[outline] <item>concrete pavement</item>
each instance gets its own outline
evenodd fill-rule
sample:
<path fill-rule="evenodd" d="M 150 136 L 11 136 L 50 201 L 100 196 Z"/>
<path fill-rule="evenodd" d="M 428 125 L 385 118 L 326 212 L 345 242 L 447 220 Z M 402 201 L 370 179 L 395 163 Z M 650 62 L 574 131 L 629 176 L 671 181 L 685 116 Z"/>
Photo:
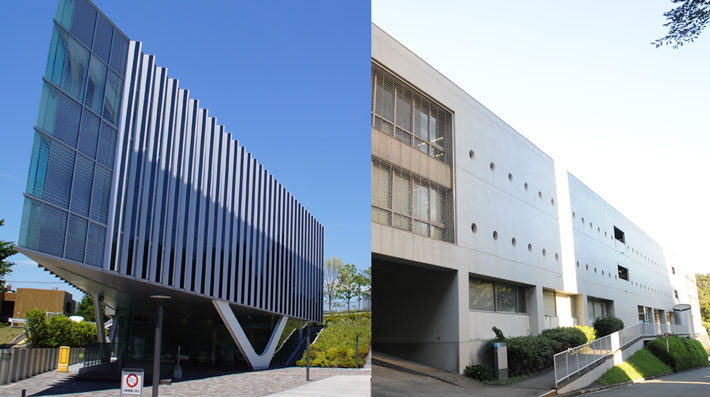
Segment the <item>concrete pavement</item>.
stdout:
<path fill-rule="evenodd" d="M 305 368 L 290 367 L 278 369 L 213 376 L 177 382 L 170 385 L 160 385 L 160 396 L 235 396 L 256 397 L 279 393 L 278 396 L 345 396 L 352 397 L 369 396 L 370 369 L 311 368 L 311 382 L 305 381 Z M 0 396 L 19 397 L 24 389 L 28 396 L 81 396 L 114 397 L 119 394 L 119 384 L 115 382 L 100 382 L 76 381 L 76 376 L 81 364 L 70 366 L 70 373 L 62 373 L 52 371 L 15 383 L 0 386 Z M 144 387 L 143 396 L 152 394 L 152 387 Z"/>
<path fill-rule="evenodd" d="M 669 375 L 638 383 L 595 392 L 588 395 L 596 396 L 652 397 L 667 397 L 672 396 L 695 397 L 705 397 L 710 396 L 710 367 L 702 368 Z"/>

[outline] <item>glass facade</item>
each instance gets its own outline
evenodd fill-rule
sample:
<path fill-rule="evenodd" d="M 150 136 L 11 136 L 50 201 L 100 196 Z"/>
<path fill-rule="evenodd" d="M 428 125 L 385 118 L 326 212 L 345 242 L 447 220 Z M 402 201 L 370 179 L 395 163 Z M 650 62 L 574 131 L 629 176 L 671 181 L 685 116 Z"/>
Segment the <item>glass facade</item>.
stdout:
<path fill-rule="evenodd" d="M 120 108 L 128 46 L 128 40 L 85 0 L 60 0 L 52 35 L 36 127 L 26 191 L 19 245 L 26 248 L 99 267 L 102 265 L 116 145 L 118 113 Z"/>

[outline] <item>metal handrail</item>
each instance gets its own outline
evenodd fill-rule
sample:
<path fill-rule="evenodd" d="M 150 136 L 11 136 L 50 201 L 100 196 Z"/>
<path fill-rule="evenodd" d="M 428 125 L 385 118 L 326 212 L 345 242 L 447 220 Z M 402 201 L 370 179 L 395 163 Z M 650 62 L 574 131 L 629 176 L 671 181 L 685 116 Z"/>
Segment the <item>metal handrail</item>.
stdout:
<path fill-rule="evenodd" d="M 618 350 L 622 350 L 629 345 L 644 337 L 653 337 L 662 335 L 666 333 L 675 334 L 688 334 L 688 329 L 686 325 L 650 323 L 640 323 L 581 345 L 553 355 L 555 382 L 556 387 L 563 381 L 604 359 Z"/>

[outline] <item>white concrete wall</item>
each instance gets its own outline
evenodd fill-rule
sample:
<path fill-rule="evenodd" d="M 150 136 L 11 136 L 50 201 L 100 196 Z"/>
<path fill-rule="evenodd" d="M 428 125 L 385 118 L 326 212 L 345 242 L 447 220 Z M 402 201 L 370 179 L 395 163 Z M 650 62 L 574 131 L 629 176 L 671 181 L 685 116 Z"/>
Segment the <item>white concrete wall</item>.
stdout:
<path fill-rule="evenodd" d="M 547 326 L 581 324 L 590 325 L 588 296 L 614 301 L 613 313 L 629 325 L 638 323 L 637 304 L 669 311 L 673 304 L 671 287 L 662 248 L 631 222 L 566 171 L 538 148 L 448 79 L 373 24 L 372 33 L 372 58 L 377 62 L 451 110 L 454 114 L 453 165 L 456 243 L 442 242 L 377 224 L 372 224 L 372 249 L 375 254 L 399 259 L 405 262 L 432 265 L 456 271 L 457 305 L 458 321 L 455 327 L 459 361 L 456 366 L 460 372 L 469 363 L 481 362 L 480 345 L 493 336 L 491 326 L 498 326 L 507 335 L 537 334 Z M 499 280 L 527 287 L 527 314 L 510 314 L 470 311 L 468 305 L 468 277 Z M 546 319 L 543 315 L 542 289 L 556 290 L 559 296 L 557 317 Z M 612 238 L 614 225 L 625 231 L 627 244 L 622 246 Z M 615 279 L 617 263 L 629 269 L 630 281 Z M 471 231 L 475 222 L 477 232 Z"/>

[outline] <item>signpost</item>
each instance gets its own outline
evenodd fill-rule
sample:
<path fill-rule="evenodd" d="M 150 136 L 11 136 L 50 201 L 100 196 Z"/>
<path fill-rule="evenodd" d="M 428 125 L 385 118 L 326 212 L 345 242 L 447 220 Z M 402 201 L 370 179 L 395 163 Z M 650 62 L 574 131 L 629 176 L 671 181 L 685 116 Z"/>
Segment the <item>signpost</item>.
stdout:
<path fill-rule="evenodd" d="M 144 373 L 143 369 L 123 369 L 121 379 L 121 396 L 128 395 L 135 395 L 142 396 L 143 382 L 143 377 Z"/>
<path fill-rule="evenodd" d="M 57 369 L 58 372 L 68 372 L 69 359 L 70 355 L 70 347 L 65 346 L 61 346 L 59 352 L 58 362 Z"/>
<path fill-rule="evenodd" d="M 667 352 L 669 352 L 669 344 L 668 340 L 670 335 L 670 333 L 664 333 L 664 334 L 666 341 Z"/>

